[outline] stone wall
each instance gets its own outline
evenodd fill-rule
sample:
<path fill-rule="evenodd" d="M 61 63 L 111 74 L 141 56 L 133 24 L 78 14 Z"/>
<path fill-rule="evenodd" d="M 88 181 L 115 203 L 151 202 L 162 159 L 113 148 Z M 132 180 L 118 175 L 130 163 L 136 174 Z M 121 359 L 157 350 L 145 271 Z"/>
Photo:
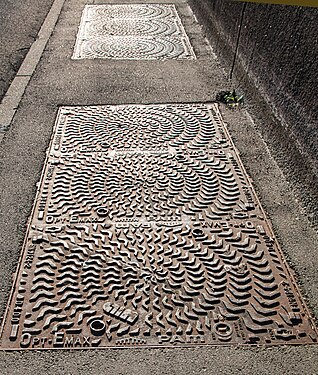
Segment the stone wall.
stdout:
<path fill-rule="evenodd" d="M 306 182 L 306 186 L 316 195 L 318 191 L 318 103 L 317 96 L 318 74 L 318 8 L 312 8 L 278 5 L 246 3 L 243 19 L 237 58 L 233 77 L 234 85 L 240 86 L 246 96 L 247 102 L 263 109 L 265 104 L 275 120 L 263 118 L 262 131 L 274 142 L 281 152 L 285 152 L 285 157 L 298 180 L 302 183 Z M 240 22 L 244 5 L 230 0 L 189 0 L 190 5 L 206 32 L 216 53 L 221 59 L 227 73 L 230 71 L 235 49 Z"/>

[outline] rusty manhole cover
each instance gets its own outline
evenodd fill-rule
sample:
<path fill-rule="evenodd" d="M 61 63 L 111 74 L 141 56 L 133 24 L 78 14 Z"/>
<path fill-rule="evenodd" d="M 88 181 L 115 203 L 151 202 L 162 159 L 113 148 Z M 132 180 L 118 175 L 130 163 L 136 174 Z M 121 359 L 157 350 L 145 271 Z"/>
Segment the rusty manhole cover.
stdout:
<path fill-rule="evenodd" d="M 175 5 L 153 4 L 117 4 L 115 5 L 86 5 L 84 9 L 73 56 L 74 59 L 95 58 L 118 59 L 194 59 L 195 55 L 189 41 L 176 10 Z"/>
<path fill-rule="evenodd" d="M 252 189 L 215 104 L 65 107 L 60 110 L 26 238 L 20 266 L 2 330 L 1 347 L 6 349 L 29 348 L 78 348 L 128 346 L 174 346 L 216 344 L 283 344 L 315 343 L 317 338 L 313 323 L 302 300 Z"/>

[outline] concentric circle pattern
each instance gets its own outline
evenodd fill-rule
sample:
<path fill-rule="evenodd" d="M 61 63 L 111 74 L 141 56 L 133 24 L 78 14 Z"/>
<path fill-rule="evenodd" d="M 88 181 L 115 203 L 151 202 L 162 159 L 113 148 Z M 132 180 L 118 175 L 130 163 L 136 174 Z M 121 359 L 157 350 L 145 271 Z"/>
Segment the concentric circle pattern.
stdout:
<path fill-rule="evenodd" d="M 234 212 L 246 213 L 250 206 L 242 188 L 237 182 L 237 177 L 234 169 L 223 161 L 222 157 L 202 155 L 197 157 L 173 155 L 167 153 L 159 154 L 130 153 L 129 155 L 118 155 L 111 157 L 104 155 L 82 155 L 65 157 L 60 165 L 55 166 L 54 184 L 50 196 L 50 202 L 47 212 L 47 222 L 50 223 L 58 218 L 66 217 L 70 221 L 73 216 L 82 216 L 86 213 L 100 216 L 98 211 L 101 207 L 108 212 L 107 219 L 111 221 L 116 220 L 170 220 L 186 221 L 199 215 L 206 220 L 213 218 L 223 218 Z M 247 183 L 243 181 L 244 185 L 248 190 Z"/>
<path fill-rule="evenodd" d="M 89 23 L 86 33 L 89 35 L 95 35 L 99 37 L 104 36 L 109 36 L 107 37 L 116 36 L 160 36 L 158 37 L 170 36 L 171 37 L 180 35 L 180 31 L 178 28 L 176 23 L 169 20 L 153 20 L 149 22 L 143 20 L 127 19 L 111 19 L 106 22 L 102 20 L 98 20 L 94 22 Z"/>
<path fill-rule="evenodd" d="M 174 5 L 154 4 L 116 4 L 112 5 L 107 5 L 87 6 L 87 17 L 89 20 L 94 19 L 117 18 L 149 19 L 162 19 L 167 18 L 174 17 L 176 13 Z"/>
<path fill-rule="evenodd" d="M 62 152 L 72 152 L 76 150 L 88 148 L 101 151 L 139 149 L 143 150 L 160 148 L 171 149 L 186 148 L 193 151 L 205 148 L 220 148 L 227 145 L 219 119 L 215 112 L 202 105 L 174 105 L 158 106 L 154 105 L 144 106 L 137 106 L 132 105 L 120 107 L 111 106 L 83 108 L 78 107 L 70 109 L 67 116 L 67 126 L 60 124 L 63 135 L 60 148 Z"/>
<path fill-rule="evenodd" d="M 142 220 L 151 221 L 173 221 L 210 220 L 214 218 L 228 218 L 232 216 L 248 218 L 252 210 L 254 217 L 258 212 L 252 199 L 252 194 L 247 180 L 239 168 L 221 124 L 221 120 L 215 106 L 178 104 L 174 105 L 135 105 L 115 106 L 77 107 L 65 109 L 57 126 L 56 135 L 53 140 L 54 148 L 53 155 L 59 155 L 59 159 L 51 162 L 44 182 L 49 197 L 45 211 L 41 209 L 40 215 L 48 225 L 62 219 L 70 223 L 73 217 L 87 216 L 102 217 L 109 222 Z"/>
<path fill-rule="evenodd" d="M 73 58 L 94 58 L 117 59 L 187 59 L 196 58 L 177 13 L 174 5 L 166 5 L 154 4 L 150 5 L 132 4 L 130 5 L 108 5 L 86 6 L 83 13 L 82 20 L 75 48 Z"/>
<path fill-rule="evenodd" d="M 181 40 L 168 38 L 160 39 L 162 38 L 140 37 L 119 37 L 108 37 L 107 39 L 101 38 L 96 38 L 92 40 L 84 41 L 82 45 L 82 51 L 86 58 L 97 58 L 120 59 L 156 59 L 177 58 L 184 54 L 184 47 Z"/>

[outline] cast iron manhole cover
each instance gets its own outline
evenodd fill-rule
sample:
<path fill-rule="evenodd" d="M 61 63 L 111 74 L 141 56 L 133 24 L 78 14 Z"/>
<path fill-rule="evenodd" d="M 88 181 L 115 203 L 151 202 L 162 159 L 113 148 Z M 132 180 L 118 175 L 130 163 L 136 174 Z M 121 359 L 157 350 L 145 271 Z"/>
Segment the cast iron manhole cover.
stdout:
<path fill-rule="evenodd" d="M 153 4 L 117 4 L 115 5 L 87 5 L 84 9 L 73 56 L 74 59 L 93 58 L 120 59 L 191 59 L 195 58 L 194 53 L 176 10 L 175 5 Z"/>
<path fill-rule="evenodd" d="M 64 107 L 60 110 L 27 234 L 20 265 L 2 329 L 1 347 L 9 349 L 74 347 L 79 348 L 125 346 L 174 346 L 216 344 L 295 344 L 316 342 L 317 337 L 315 328 L 252 189 L 215 104 L 171 104 L 165 105 L 144 105 Z"/>

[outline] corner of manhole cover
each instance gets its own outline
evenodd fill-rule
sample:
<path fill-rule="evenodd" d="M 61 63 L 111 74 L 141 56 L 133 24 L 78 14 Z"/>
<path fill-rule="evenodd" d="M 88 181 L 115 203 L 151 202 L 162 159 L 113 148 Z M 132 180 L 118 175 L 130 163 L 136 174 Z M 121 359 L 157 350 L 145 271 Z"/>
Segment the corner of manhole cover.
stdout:
<path fill-rule="evenodd" d="M 155 347 L 159 346 L 307 344 L 317 342 L 317 332 L 270 228 L 215 104 L 164 104 L 160 105 L 140 105 L 63 107 L 59 112 L 33 211 L 25 239 L 21 261 L 1 332 L 1 347 L 7 349 L 86 348 L 99 347 Z"/>
<path fill-rule="evenodd" d="M 163 59 L 195 59 L 195 55 L 191 45 L 176 10 L 175 5 L 167 4 L 115 4 L 110 5 L 87 5 L 84 9 L 72 59 L 91 59 L 95 58 L 110 59 L 132 59 L 136 60 Z"/>

